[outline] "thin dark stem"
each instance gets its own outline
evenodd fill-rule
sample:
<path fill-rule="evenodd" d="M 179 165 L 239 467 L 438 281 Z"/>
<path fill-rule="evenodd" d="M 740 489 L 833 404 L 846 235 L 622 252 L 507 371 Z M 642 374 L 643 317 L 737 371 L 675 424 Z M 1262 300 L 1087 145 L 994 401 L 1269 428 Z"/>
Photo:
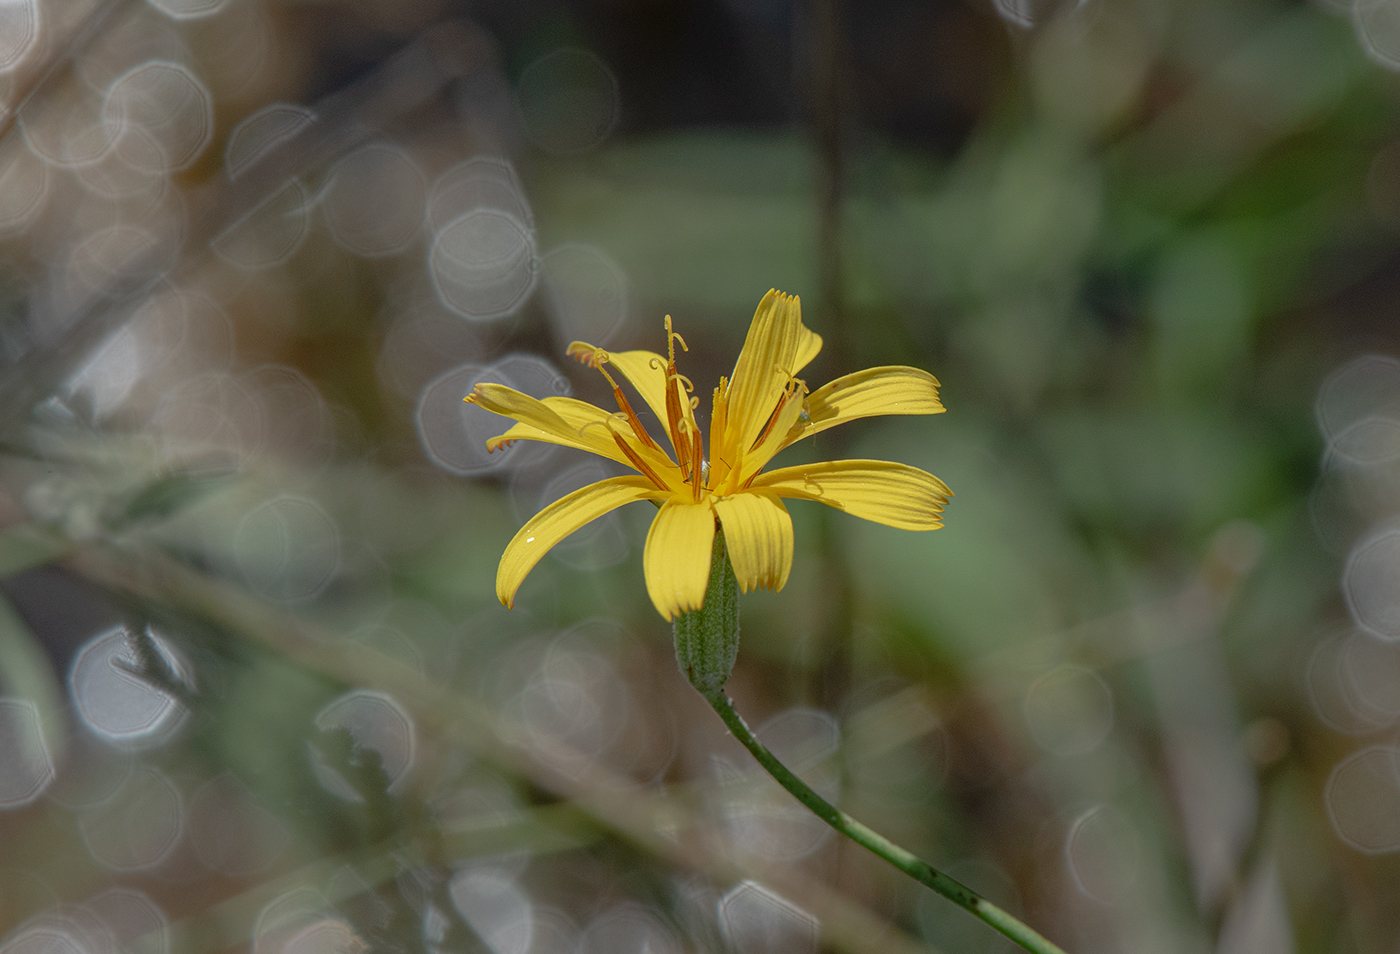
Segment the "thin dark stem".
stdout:
<path fill-rule="evenodd" d="M 834 829 L 887 861 L 895 867 L 964 909 L 1033 954 L 1066 954 L 1063 950 L 1013 916 L 970 889 L 831 805 L 777 759 L 756 737 L 740 717 L 723 690 L 703 694 L 733 734 L 771 776 L 806 807 Z"/>
<path fill-rule="evenodd" d="M 849 134 L 847 58 L 841 0 L 810 0 L 810 45 L 809 64 L 811 132 L 817 158 L 817 262 L 820 285 L 818 330 L 825 336 L 830 355 L 849 356 L 852 352 L 845 295 L 842 237 L 847 170 L 846 142 Z M 834 708 L 847 694 L 854 656 L 851 578 L 841 548 L 834 542 L 833 513 L 824 510 L 820 515 L 823 602 L 819 616 L 824 621 L 816 638 L 819 663 L 814 689 L 820 705 Z M 837 458 L 844 439 L 838 430 L 824 436 L 825 449 Z"/>

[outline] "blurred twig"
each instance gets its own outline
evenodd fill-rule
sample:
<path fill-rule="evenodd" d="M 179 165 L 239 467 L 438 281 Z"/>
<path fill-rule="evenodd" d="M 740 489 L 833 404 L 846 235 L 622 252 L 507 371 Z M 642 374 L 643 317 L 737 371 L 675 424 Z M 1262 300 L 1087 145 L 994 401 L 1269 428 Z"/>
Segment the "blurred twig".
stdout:
<path fill-rule="evenodd" d="M 432 683 L 411 668 L 392 662 L 370 648 L 343 644 L 311 623 L 260 603 L 231 586 L 204 576 L 156 552 L 124 551 L 101 543 L 78 549 L 67 563 L 76 571 L 102 585 L 206 619 L 316 671 L 355 686 L 376 688 L 402 701 L 423 729 L 464 747 L 567 801 L 641 850 L 671 863 L 698 871 L 719 885 L 750 879 L 769 886 L 799 906 L 821 917 L 826 940 L 833 948 L 855 954 L 928 954 L 929 949 L 847 896 L 791 867 L 767 863 L 752 857 L 736 859 L 722 838 L 676 802 L 640 790 L 633 782 L 595 764 L 575 776 L 558 770 L 559 759 L 536 740 L 529 749 L 505 744 L 493 729 L 496 720 L 488 707 L 460 691 Z"/>
<path fill-rule="evenodd" d="M 163 266 L 164 253 L 159 247 L 134 262 L 99 292 L 90 296 L 73 314 L 46 316 L 53 325 L 66 330 L 49 340 L 37 342 L 0 376 L 0 438 L 17 439 L 29 422 L 29 409 L 55 392 L 109 336 L 122 326 L 156 288 L 206 253 L 209 242 L 284 187 L 290 178 L 328 162 L 374 133 L 377 129 L 425 104 L 449 83 L 483 62 L 485 42 L 470 26 L 450 21 L 423 33 L 372 74 L 311 106 L 318 120 L 274 148 L 234 182 L 221 177 L 207 182 L 190 197 L 192 223 L 175 264 Z M 25 101 L 42 97 L 45 74 Z M 106 17 L 120 0 L 114 0 L 93 16 Z M 86 41 L 95 29 L 73 41 Z"/>
<path fill-rule="evenodd" d="M 52 78 L 84 52 L 89 45 L 104 35 L 104 29 L 116 13 L 132 0 L 102 0 L 95 9 L 80 21 L 71 31 L 66 39 L 53 44 L 51 55 L 46 59 L 16 71 L 14 105 L 0 114 L 0 139 L 9 134 L 15 125 L 21 112 Z"/>
<path fill-rule="evenodd" d="M 266 905 L 299 886 L 328 884 L 336 871 L 348 866 L 355 871 L 359 884 L 372 889 L 395 878 L 405 865 L 428 863 L 430 851 L 416 841 L 406 845 L 400 837 L 390 837 L 380 842 L 328 856 L 282 874 L 217 903 L 197 915 L 202 921 L 223 926 L 215 940 L 219 945 L 231 947 L 247 941 L 247 929 Z M 597 840 L 586 816 L 570 804 L 529 808 L 517 822 L 497 828 L 459 833 L 447 832 L 442 847 L 457 859 L 498 855 L 504 851 L 525 849 L 535 855 L 579 849 Z M 351 895 L 331 893 L 326 898 L 333 905 L 350 900 Z"/>

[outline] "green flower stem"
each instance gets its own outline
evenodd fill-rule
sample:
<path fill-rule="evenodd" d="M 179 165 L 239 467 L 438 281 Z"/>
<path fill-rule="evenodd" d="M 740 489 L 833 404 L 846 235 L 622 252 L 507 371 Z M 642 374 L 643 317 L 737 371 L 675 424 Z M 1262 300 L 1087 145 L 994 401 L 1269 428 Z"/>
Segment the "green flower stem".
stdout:
<path fill-rule="evenodd" d="M 737 587 L 721 534 L 717 532 L 709 591 L 703 609 L 678 616 L 674 623 L 678 658 L 683 672 L 737 738 L 767 772 L 795 798 L 836 831 L 879 856 L 904 873 L 937 892 L 1033 954 L 1066 954 L 1062 949 L 1001 908 L 830 804 L 787 768 L 755 737 L 722 689 L 734 661 L 738 643 Z M 716 670 L 724 671 L 717 680 Z"/>
<path fill-rule="evenodd" d="M 706 695 L 707 700 L 732 732 L 772 777 L 800 802 L 835 830 L 879 856 L 901 871 L 948 899 L 1034 954 L 1066 954 L 1062 949 L 1016 918 L 970 889 L 831 805 L 784 765 L 754 736 L 722 691 Z"/>

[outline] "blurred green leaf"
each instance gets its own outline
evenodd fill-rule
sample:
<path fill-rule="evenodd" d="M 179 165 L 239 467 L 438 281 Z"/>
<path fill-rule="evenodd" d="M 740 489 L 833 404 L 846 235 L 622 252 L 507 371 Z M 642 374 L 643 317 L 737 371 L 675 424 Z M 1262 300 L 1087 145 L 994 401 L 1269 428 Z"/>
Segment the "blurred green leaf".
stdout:
<path fill-rule="evenodd" d="M 33 703 L 37 708 L 45 742 L 55 765 L 61 763 L 67 743 L 66 694 L 49 656 L 7 597 L 0 595 L 0 694 L 16 696 Z"/>
<path fill-rule="evenodd" d="M 49 563 L 62 556 L 73 545 L 58 533 L 23 523 L 0 532 L 0 579 L 27 570 Z"/>
<path fill-rule="evenodd" d="M 234 478 L 228 474 L 211 475 L 201 471 L 180 471 L 164 475 L 140 488 L 121 506 L 117 522 L 118 526 L 141 521 L 166 519 L 227 485 Z"/>

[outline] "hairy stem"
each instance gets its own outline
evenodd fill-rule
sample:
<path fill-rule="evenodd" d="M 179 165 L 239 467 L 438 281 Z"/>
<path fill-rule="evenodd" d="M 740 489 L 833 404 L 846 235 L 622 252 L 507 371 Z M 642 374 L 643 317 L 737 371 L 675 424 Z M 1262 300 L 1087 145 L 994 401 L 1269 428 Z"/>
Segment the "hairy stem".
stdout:
<path fill-rule="evenodd" d="M 722 719 L 736 739 L 742 743 L 770 776 L 825 823 L 992 927 L 1033 954 L 1066 954 L 1062 949 L 1001 908 L 830 804 L 777 759 L 749 729 L 722 689 L 734 662 L 738 639 L 737 587 L 721 533 L 716 533 L 710 584 L 703 608 L 676 618 L 674 631 L 681 670 Z"/>
<path fill-rule="evenodd" d="M 1066 954 L 1062 949 L 1016 918 L 970 889 L 831 805 L 777 759 L 756 737 L 735 710 L 725 694 L 721 691 L 704 695 L 732 733 L 771 776 L 800 802 L 835 830 L 871 851 L 911 877 L 927 886 L 1034 954 Z"/>

